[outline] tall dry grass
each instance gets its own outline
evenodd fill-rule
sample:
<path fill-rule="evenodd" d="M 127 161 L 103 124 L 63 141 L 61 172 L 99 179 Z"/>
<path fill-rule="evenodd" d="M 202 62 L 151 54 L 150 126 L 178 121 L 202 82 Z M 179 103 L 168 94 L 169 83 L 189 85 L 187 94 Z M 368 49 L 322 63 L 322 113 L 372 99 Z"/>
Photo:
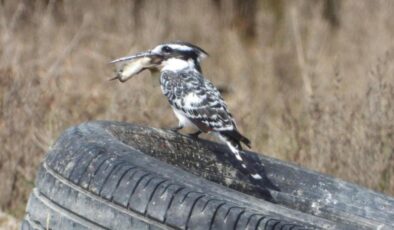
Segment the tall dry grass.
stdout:
<path fill-rule="evenodd" d="M 36 169 L 47 150 L 65 128 L 85 121 L 103 119 L 128 121 L 159 127 L 171 127 L 177 123 L 158 86 L 158 81 L 146 73 L 123 84 L 107 81 L 112 75 L 112 66 L 106 64 L 113 58 L 149 48 L 163 41 L 186 40 L 201 46 L 211 54 L 202 66 L 206 76 L 226 91 L 224 96 L 242 132 L 252 140 L 253 150 L 342 178 L 394 196 L 394 21 L 392 17 L 394 1 L 366 1 L 352 0 L 336 2 L 326 1 L 257 1 L 255 15 L 245 14 L 245 9 L 239 9 L 239 1 L 212 0 L 192 1 L 115 1 L 13 1 L 2 0 L 0 4 L 0 209 L 18 217 L 22 216 L 28 194 L 33 186 Z"/>

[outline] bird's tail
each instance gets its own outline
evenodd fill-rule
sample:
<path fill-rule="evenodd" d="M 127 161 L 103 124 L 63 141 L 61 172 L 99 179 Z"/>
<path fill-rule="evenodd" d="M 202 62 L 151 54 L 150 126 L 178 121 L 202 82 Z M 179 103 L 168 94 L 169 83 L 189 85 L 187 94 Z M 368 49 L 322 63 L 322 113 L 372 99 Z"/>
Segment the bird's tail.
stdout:
<path fill-rule="evenodd" d="M 223 131 L 219 132 L 219 137 L 222 141 L 226 143 L 229 148 L 239 162 L 243 163 L 243 159 L 240 152 L 243 150 L 241 144 L 241 142 L 245 143 L 250 149 L 250 142 L 247 138 L 243 136 L 236 130 L 232 130 L 230 131 Z M 244 163 L 242 167 L 246 168 Z"/>
<path fill-rule="evenodd" d="M 243 154 L 242 149 L 241 142 L 250 147 L 250 141 L 245 137 L 240 134 L 237 130 L 232 130 L 234 131 L 229 131 L 219 132 L 219 137 L 222 141 L 226 143 L 229 148 L 234 155 L 236 160 L 236 165 L 241 166 L 237 168 L 242 172 L 248 175 L 252 183 L 257 184 L 262 187 L 267 194 L 269 194 L 267 188 L 274 190 L 278 190 L 278 188 L 270 182 L 266 175 L 264 167 L 259 160 L 252 157 L 248 157 L 247 155 Z"/>
<path fill-rule="evenodd" d="M 239 146 L 238 148 L 241 148 L 238 150 L 242 150 L 242 145 L 241 147 L 240 142 L 244 143 L 249 148 L 251 148 L 251 144 L 250 140 L 241 134 L 238 130 L 234 129 L 235 130 L 227 131 L 222 131 L 219 133 L 231 142 L 235 142 L 232 144 L 235 144 Z"/>
<path fill-rule="evenodd" d="M 255 167 L 253 162 L 252 161 L 251 163 L 249 159 L 245 159 L 242 155 L 242 149 L 241 142 L 243 143 L 250 148 L 251 144 L 250 141 L 236 130 L 233 130 L 229 131 L 223 131 L 219 133 L 219 136 L 221 140 L 225 142 L 235 156 L 236 159 L 239 163 L 245 172 L 255 180 L 260 180 L 266 177 L 264 176 L 266 175 L 261 175 Z"/>
<path fill-rule="evenodd" d="M 275 202 L 274 198 L 271 195 L 270 190 L 274 190 L 279 191 L 279 188 L 270 181 L 267 176 L 264 167 L 260 161 L 257 157 L 253 157 L 242 153 L 242 149 L 241 142 L 248 146 L 250 149 L 250 141 L 236 130 L 230 131 L 223 131 L 218 133 L 219 138 L 224 142 L 225 142 L 235 156 L 235 160 L 229 160 L 234 163 L 238 170 L 245 174 L 249 176 L 249 180 L 254 184 L 258 186 L 261 190 L 261 194 L 266 200 L 270 201 Z"/>

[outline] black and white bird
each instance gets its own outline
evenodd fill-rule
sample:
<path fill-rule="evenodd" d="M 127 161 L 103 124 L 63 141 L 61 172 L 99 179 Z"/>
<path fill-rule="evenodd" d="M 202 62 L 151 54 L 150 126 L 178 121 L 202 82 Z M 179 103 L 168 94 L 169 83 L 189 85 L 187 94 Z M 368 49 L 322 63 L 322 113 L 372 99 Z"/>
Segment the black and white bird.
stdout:
<path fill-rule="evenodd" d="M 250 141 L 238 131 L 234 119 L 220 93 L 218 89 L 208 80 L 203 76 L 200 65 L 202 60 L 208 56 L 206 52 L 198 46 L 185 42 L 172 42 L 158 45 L 153 49 L 130 56 L 119 58 L 110 63 L 117 63 L 117 74 L 115 78 L 123 82 L 138 74 L 144 70 L 150 70 L 154 72 L 160 71 L 160 81 L 162 92 L 167 98 L 175 114 L 179 121 L 179 125 L 173 130 L 179 130 L 190 125 L 198 130 L 195 135 L 205 132 L 212 133 L 218 136 L 229 148 L 244 171 L 248 172 L 252 180 L 261 180 L 265 175 L 261 175 L 261 171 L 251 168 L 253 164 L 245 162 L 243 156 L 241 142 L 250 148 Z"/>

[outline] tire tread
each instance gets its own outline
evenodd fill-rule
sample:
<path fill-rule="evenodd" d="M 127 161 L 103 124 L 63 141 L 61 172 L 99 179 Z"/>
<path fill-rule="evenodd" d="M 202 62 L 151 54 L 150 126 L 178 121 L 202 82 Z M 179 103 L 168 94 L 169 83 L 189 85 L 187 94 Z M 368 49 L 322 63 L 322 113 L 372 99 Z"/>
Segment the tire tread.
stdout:
<path fill-rule="evenodd" d="M 57 229 L 71 228 L 82 229 L 96 225 L 103 229 L 166 229 L 170 228 L 181 229 L 261 229 L 280 229 L 284 226 L 303 227 L 300 225 L 279 220 L 273 224 L 274 219 L 266 215 L 262 215 L 249 210 L 245 207 L 224 199 L 217 195 L 206 192 L 203 187 L 192 186 L 188 184 L 173 180 L 160 174 L 160 169 L 150 168 L 141 166 L 130 160 L 130 156 L 110 151 L 100 144 L 90 143 L 79 137 L 80 133 L 76 131 L 79 139 L 73 140 L 73 145 L 63 141 L 58 142 L 48 155 L 39 170 L 36 179 L 36 187 L 30 198 L 25 217 L 21 224 L 21 229 L 37 229 L 41 226 L 46 226 L 39 210 L 46 210 L 56 220 L 50 228 Z M 66 145 L 67 151 L 62 149 L 61 145 Z M 45 197 L 45 202 L 39 199 L 39 197 Z M 70 215 L 74 218 L 65 218 Z"/>

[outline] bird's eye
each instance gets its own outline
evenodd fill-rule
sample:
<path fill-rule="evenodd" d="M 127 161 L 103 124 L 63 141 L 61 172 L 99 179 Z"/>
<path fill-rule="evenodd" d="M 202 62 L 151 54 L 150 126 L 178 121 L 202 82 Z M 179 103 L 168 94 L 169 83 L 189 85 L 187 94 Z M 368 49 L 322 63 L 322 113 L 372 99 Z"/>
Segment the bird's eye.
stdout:
<path fill-rule="evenodd" d="M 162 49 L 163 52 L 168 52 L 166 53 L 173 51 L 171 50 L 173 49 L 168 46 L 163 46 Z"/>

